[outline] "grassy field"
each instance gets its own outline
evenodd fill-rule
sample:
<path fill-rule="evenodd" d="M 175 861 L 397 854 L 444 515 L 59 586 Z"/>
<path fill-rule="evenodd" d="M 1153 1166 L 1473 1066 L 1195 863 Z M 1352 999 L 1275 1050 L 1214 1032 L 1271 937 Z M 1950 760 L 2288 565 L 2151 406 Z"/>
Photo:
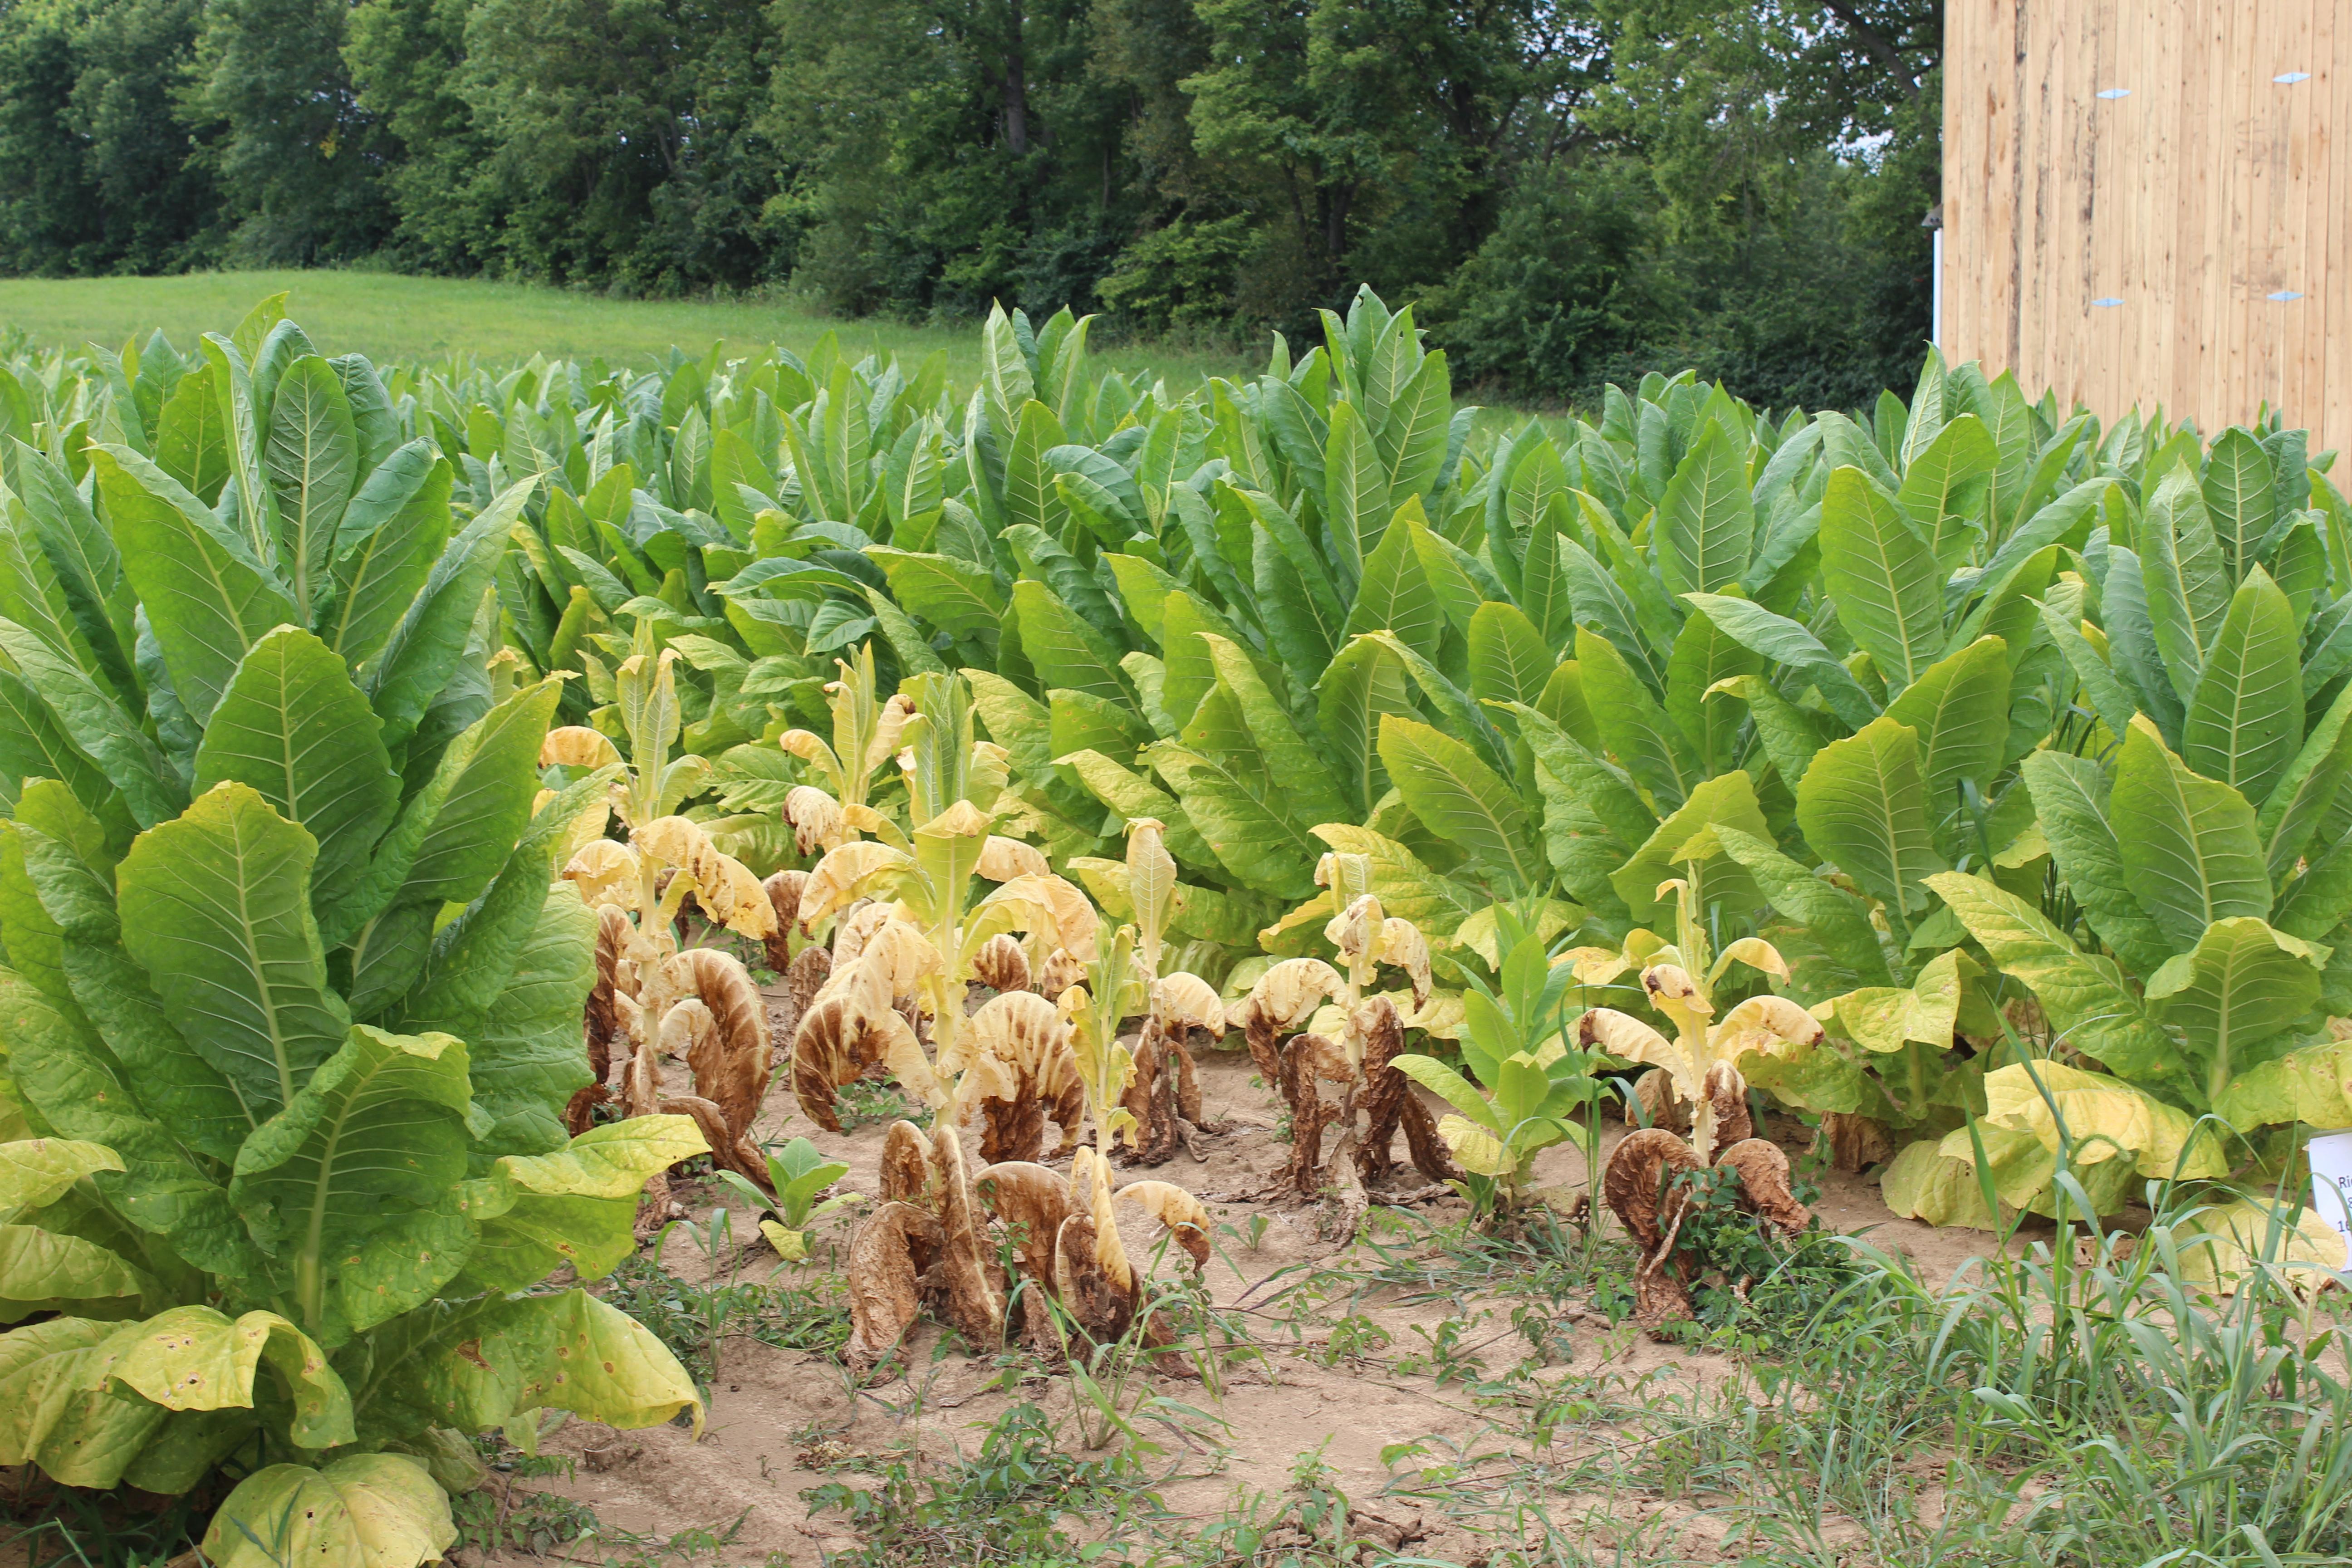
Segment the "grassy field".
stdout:
<path fill-rule="evenodd" d="M 289 311 L 328 353 L 358 351 L 382 362 L 469 354 L 486 363 L 512 363 L 537 353 L 649 364 L 674 346 L 698 356 L 716 340 L 736 353 L 773 342 L 803 353 L 826 331 L 836 331 L 845 348 L 893 353 L 910 366 L 938 349 L 948 351 L 951 381 L 967 386 L 977 374 L 979 334 L 969 326 L 922 327 L 875 321 L 836 321 L 813 317 L 775 303 L 625 300 L 528 285 L 348 271 L 285 270 L 208 273 L 157 278 L 0 279 L 0 344 L 20 333 L 31 346 L 77 348 L 90 341 L 113 346 L 160 328 L 185 353 L 207 331 L 227 331 L 260 298 L 286 289 Z M 1130 374 L 1148 369 L 1188 388 L 1201 375 L 1252 372 L 1263 362 L 1154 346 L 1097 349 L 1097 361 Z"/>

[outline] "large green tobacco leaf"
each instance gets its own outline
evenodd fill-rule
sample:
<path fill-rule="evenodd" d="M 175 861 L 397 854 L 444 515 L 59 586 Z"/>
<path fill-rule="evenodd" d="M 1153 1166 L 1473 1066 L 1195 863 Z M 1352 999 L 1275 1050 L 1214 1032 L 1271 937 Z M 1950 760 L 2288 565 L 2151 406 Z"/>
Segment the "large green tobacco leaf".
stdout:
<path fill-rule="evenodd" d="M 1785 667 L 1817 684 L 1825 706 L 1850 727 L 1859 729 L 1879 715 L 1879 707 L 1822 642 L 1801 625 L 1743 599 L 1717 595 L 1690 596 L 1689 602 L 1727 635 L 1766 659 L 1771 666 Z"/>
<path fill-rule="evenodd" d="M 462 656 L 511 530 L 539 482 L 535 475 L 509 486 L 446 546 L 364 673 L 372 705 L 383 722 L 387 745 L 407 739 L 448 682 Z"/>
<path fill-rule="evenodd" d="M 1724 856 L 1711 831 L 1723 826 L 1767 839 L 1770 835 L 1748 773 L 1734 771 L 1700 782 L 1678 808 L 1660 821 L 1626 863 L 1611 874 L 1611 882 L 1637 921 L 1654 920 L 1674 909 L 1672 894 L 1660 895 L 1661 885 L 1671 878 L 1698 878 L 1699 909 L 1719 899 L 1727 910 L 1740 910 L 1753 905 L 1757 889 L 1739 863 Z"/>
<path fill-rule="evenodd" d="M 2126 1079 L 2155 1087 L 2189 1088 L 2189 1080 L 2177 1044 L 2147 1014 L 2113 960 L 2083 952 L 2026 901 L 1976 877 L 1948 871 L 1927 879 L 2000 970 L 2027 985 L 2039 999 L 2052 1025 L 2064 1041 Z"/>
<path fill-rule="evenodd" d="M 995 634 L 1009 603 L 990 570 L 949 555 L 913 553 L 876 545 L 866 552 L 883 567 L 894 595 L 909 612 L 959 637 Z"/>
<path fill-rule="evenodd" d="M 474 1432 L 502 1424 L 521 1411 L 559 1408 L 628 1429 L 654 1426 L 690 1410 L 699 1423 L 702 1406 L 691 1380 L 657 1339 L 635 1320 L 577 1289 L 547 1296 L 479 1298 L 461 1304 L 436 1303 L 387 1325 L 371 1340 L 367 1369 L 352 1391 L 362 1436 L 412 1437 L 433 1426 Z"/>
<path fill-rule="evenodd" d="M 1379 726 L 1384 715 L 1412 713 L 1407 674 L 1399 658 L 1378 638 L 1361 637 L 1351 639 L 1334 658 L 1316 686 L 1318 731 L 1328 750 L 1333 773 L 1349 799 L 1348 817 L 1361 818 L 1388 788 L 1378 753 Z M 1375 559 L 1391 545 L 1385 537 Z"/>
<path fill-rule="evenodd" d="M 2121 749 L 2110 807 L 2128 886 L 2176 952 L 2194 945 L 2213 921 L 2238 916 L 2268 917 L 2273 894 L 2254 812 L 2236 789 L 2194 773 L 2164 746 L 2152 723 L 2142 716 L 2132 721 Z"/>
<path fill-rule="evenodd" d="M 1022 650 L 1047 687 L 1080 690 L 1107 700 L 1125 704 L 1132 701 L 1118 668 L 1118 650 L 1043 583 L 1025 579 L 1013 584 L 1013 604 L 1019 621 Z"/>
<path fill-rule="evenodd" d="M 1347 801 L 1314 748 L 1299 735 L 1243 648 L 1224 637 L 1205 636 L 1221 689 L 1229 694 L 1259 758 L 1289 802 L 1289 815 L 1308 825 L 1343 818 L 1349 813 Z"/>
<path fill-rule="evenodd" d="M 219 1506 L 201 1546 L 206 1562 L 217 1568 L 279 1568 L 299 1562 L 310 1568 L 408 1568 L 438 1558 L 458 1537 L 446 1494 L 421 1461 L 401 1454 L 351 1455 L 319 1469 L 294 1464 L 272 1465 L 246 1477 Z"/>
<path fill-rule="evenodd" d="M 1945 425 L 1906 467 L 1898 498 L 1914 528 L 1928 542 L 1939 566 L 1947 571 L 1964 563 L 1974 542 L 1983 535 L 1985 505 L 1999 456 L 1982 422 L 1972 415 L 1963 415 Z"/>
<path fill-rule="evenodd" d="M 547 1154 L 501 1158 L 488 1178 L 468 1184 L 458 1205 L 478 1229 L 459 1289 L 499 1292 L 527 1289 L 567 1264 L 583 1279 L 600 1279 L 631 1253 L 640 1191 L 650 1175 L 708 1151 L 708 1145 L 690 1117 L 640 1116 L 593 1129 Z"/>
<path fill-rule="evenodd" d="M 1824 585 L 1841 623 L 1885 674 L 1890 692 L 1899 692 L 1922 675 L 1943 648 L 1942 574 L 1934 551 L 1895 502 L 1858 468 L 1840 468 L 1831 475 L 1823 498 L 1820 540 Z"/>
<path fill-rule="evenodd" d="M 2191 1066 L 2209 1100 L 2219 1095 L 2234 1076 L 2281 1052 L 2292 1038 L 2290 1031 L 2310 1019 L 2320 999 L 2321 972 L 2329 952 L 2276 931 L 2259 919 L 2242 917 L 2218 921 L 2201 935 L 2194 950 L 2173 957 L 2148 977 L 2146 992 L 2150 1015 L 2181 1031 L 2192 1055 Z"/>
<path fill-rule="evenodd" d="M 2175 948 L 2132 892 L 2126 879 L 2121 844 L 2110 814 L 2111 782 L 2098 763 L 2045 749 L 2025 759 L 2021 770 L 2064 886 L 2087 917 L 2094 931 L 2134 973 L 2147 976 L 2170 956 Z"/>
<path fill-rule="evenodd" d="M 2214 439 L 2198 488 L 2222 561 L 2231 581 L 2242 581 L 2254 563 L 2255 552 L 2271 529 L 2276 507 L 2274 467 L 2260 438 L 2243 427 L 2232 427 Z"/>
<path fill-rule="evenodd" d="M 137 822 L 145 826 L 175 814 L 186 801 L 184 784 L 156 745 L 115 700 L 78 667 L 25 627 L 0 618 L 0 647 L 24 684 L 46 707 L 76 748 L 105 771 Z"/>
<path fill-rule="evenodd" d="M 1748 563 L 1754 542 L 1755 520 L 1743 455 L 1723 425 L 1712 423 L 1678 465 L 1658 505 L 1658 568 L 1669 594 L 1716 593 L 1738 582 Z"/>
<path fill-rule="evenodd" d="M 465 1173 L 470 1096 L 466 1046 L 446 1035 L 396 1036 L 359 1025 L 343 1046 L 240 1150 L 230 1195 L 273 1255 L 274 1271 L 316 1330 L 331 1332 L 336 1319 L 361 1329 L 429 1300 L 464 1264 L 465 1247 L 446 1244 L 460 1222 L 434 1214 Z M 372 1239 L 389 1230 L 394 1246 L 373 1248 Z"/>
<path fill-rule="evenodd" d="M 108 1248 L 80 1237 L 53 1232 L 33 1225 L 0 1224 L 0 1323 L 16 1322 L 32 1314 L 49 1312 L 116 1318 L 134 1310 L 153 1285 L 144 1275 Z"/>
<path fill-rule="evenodd" d="M 1289 814 L 1280 785 L 1262 766 L 1232 764 L 1176 745 L 1163 743 L 1152 749 L 1150 760 L 1182 804 L 1184 812 L 1228 872 L 1245 887 L 1280 898 L 1298 900 L 1313 895 L 1312 870 L 1322 848 Z"/>
<path fill-rule="evenodd" d="M 1712 825 L 1716 838 L 1726 853 L 1747 870 L 1778 913 L 1797 924 L 1808 941 L 1839 969 L 1834 981 L 1811 974 L 1799 954 L 1788 953 L 1800 980 L 1825 995 L 1836 990 L 1890 984 L 1894 977 L 1866 904 L 1780 853 L 1768 839 L 1721 822 Z"/>
<path fill-rule="evenodd" d="M 1384 629 L 1425 657 L 1436 658 L 1446 626 L 1446 619 L 1413 546 L 1412 530 L 1405 526 L 1387 529 L 1364 563 L 1362 577 L 1345 625 L 1349 637 Z"/>
<path fill-rule="evenodd" d="M 1702 773 L 1712 774 L 1732 766 L 1744 716 L 1738 703 L 1715 700 L 1717 683 L 1760 674 L 1764 660 L 1720 629 L 1707 616 L 1693 615 L 1683 624 L 1668 660 L 1664 709 L 1688 743 Z M 1540 695 L 1541 684 L 1523 700 L 1533 702 Z"/>
<path fill-rule="evenodd" d="M 1914 683 L 1888 704 L 1886 717 L 1917 731 L 1922 780 L 1930 820 L 1941 821 L 1958 808 L 1960 783 L 1970 780 L 1988 796 L 2000 768 L 2009 726 L 2011 675 L 2007 644 L 1998 636 L 1985 636 L 1927 668 Z"/>
<path fill-rule="evenodd" d="M 287 366 L 271 402 L 268 441 L 261 455 L 264 471 L 273 492 L 279 526 L 277 563 L 281 579 L 290 584 L 295 604 L 307 608 L 325 585 L 340 522 L 358 478 L 357 437 L 352 410 L 340 377 L 322 357 L 306 353 Z"/>
<path fill-rule="evenodd" d="M 247 540 L 222 526 L 201 502 L 133 452 L 101 448 L 91 453 L 92 469 L 129 577 L 171 671 L 173 686 L 193 718 L 205 721 L 248 648 L 275 626 L 307 620 L 268 563 L 252 552 Z"/>
<path fill-rule="evenodd" d="M 475 1101 L 492 1124 L 479 1142 L 484 1151 L 539 1151 L 561 1147 L 566 1134 L 561 1115 L 572 1094 L 587 1084 L 590 1077 L 578 1038 L 581 1009 L 595 977 L 596 914 L 561 881 L 547 890 L 538 919 L 499 985 L 486 1017 L 467 1037 Z"/>
<path fill-rule="evenodd" d="M 1895 912 L 1921 907 L 1920 883 L 1946 865 L 1936 848 L 1927 819 L 1916 731 L 1889 715 L 1874 720 L 1853 736 L 1822 746 L 1796 791 L 1798 821 L 1811 846 Z"/>
<path fill-rule="evenodd" d="M 2260 566 L 2254 566 L 2238 587 L 2189 700 L 2179 747 L 2181 761 L 2196 773 L 2232 785 L 2250 801 L 2266 800 L 2294 753 L 2302 736 L 2304 697 L 2301 677 L 2300 630 L 2293 605 Z"/>
<path fill-rule="evenodd" d="M 2258 813 L 2258 829 L 2264 835 L 2269 868 L 2275 886 L 2291 872 L 2334 805 L 2346 776 L 2352 773 L 2352 687 L 2347 687 L 2313 728 Z"/>
<path fill-rule="evenodd" d="M 361 868 L 398 808 L 400 786 L 372 712 L 340 657 L 309 632 L 282 626 L 253 645 L 221 695 L 196 754 L 194 790 L 199 796 L 226 779 L 250 785 L 285 817 L 302 826 L 319 843 L 313 879 L 320 887 L 339 887 Z"/>
<path fill-rule="evenodd" d="M 1365 563 L 1385 535 L 1393 510 L 1387 463 L 1354 405 L 1342 403 L 1331 407 L 1329 435 L 1324 456 L 1324 510 L 1336 560 L 1349 580 L 1361 576 Z"/>
<path fill-rule="evenodd" d="M 120 1155 L 100 1144 L 49 1136 L 0 1143 L 0 1208 L 36 1209 L 53 1204 L 82 1178 L 101 1172 L 120 1172 L 124 1168 Z"/>
<path fill-rule="evenodd" d="M 1604 638 L 1580 626 L 1576 640 L 1577 662 L 1585 697 L 1603 743 L 1625 770 L 1666 810 L 1680 805 L 1701 780 L 1700 770 L 1685 739 L 1615 647 Z"/>
<path fill-rule="evenodd" d="M 182 816 L 139 838 L 117 872 L 124 947 L 143 967 L 193 1047 L 234 1085 L 258 1119 L 276 1113 L 343 1042 L 347 1026 L 340 1003 L 326 987 L 324 956 L 308 900 L 316 845 L 305 830 L 282 817 L 250 786 L 226 782 L 203 796 Z"/>
<path fill-rule="evenodd" d="M 38 1464 L 52 1479 L 69 1486 L 111 1488 L 163 1425 L 170 1414 L 158 1405 L 107 1384 L 100 1348 L 117 1330 L 117 1324 L 73 1318 L 55 1318 L 0 1335 L 0 1465 Z"/>
<path fill-rule="evenodd" d="M 561 693 L 559 681 L 552 678 L 518 691 L 481 718 L 451 750 L 467 747 L 463 760 L 415 851 L 399 894 L 401 901 L 467 901 L 475 898 L 507 862 L 511 847 L 530 819 L 538 786 L 537 758 Z"/>
<path fill-rule="evenodd" d="M 2193 475 L 2184 464 L 2160 481 L 2135 535 L 2144 550 L 2143 574 L 2155 641 L 2169 681 L 2184 701 L 2192 698 L 2206 652 L 2224 620 L 2231 595 L 2231 582 Z"/>
<path fill-rule="evenodd" d="M 1442 840 L 1457 847 L 1475 861 L 1523 890 L 1535 890 L 1546 884 L 1545 863 L 1531 821 L 1511 785 L 1479 759 L 1472 749 L 1428 726 L 1398 715 L 1386 715 L 1381 721 L 1379 752 L 1391 780 L 1417 817 Z"/>
<path fill-rule="evenodd" d="M 100 1173 L 92 1181 L 125 1217 L 144 1231 L 171 1237 L 175 1250 L 191 1262 L 213 1271 L 241 1276 L 252 1270 L 259 1260 L 224 1187 L 213 1179 L 176 1127 L 159 1120 L 145 1109 L 103 1051 L 51 1002 L 14 973 L 0 969 L 0 1046 L 17 1090 L 56 1134 L 110 1149 L 121 1162 L 121 1173 Z"/>
<path fill-rule="evenodd" d="M 315 622 L 321 638 L 356 669 L 367 664 L 383 647 L 429 577 L 446 542 L 454 471 L 448 460 L 435 457 L 422 441 L 400 448 L 367 479 L 347 511 L 337 542 L 332 600 Z M 364 534 L 355 531 L 362 523 L 371 525 Z"/>

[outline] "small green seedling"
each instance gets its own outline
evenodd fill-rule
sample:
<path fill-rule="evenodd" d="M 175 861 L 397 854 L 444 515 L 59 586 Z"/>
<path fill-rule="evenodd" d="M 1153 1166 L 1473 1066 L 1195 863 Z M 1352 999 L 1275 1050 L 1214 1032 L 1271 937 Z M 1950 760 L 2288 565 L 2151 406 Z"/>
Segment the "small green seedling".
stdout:
<path fill-rule="evenodd" d="M 863 1194 L 845 1194 L 818 1202 L 819 1194 L 850 1170 L 846 1163 L 826 1160 L 806 1137 L 794 1137 L 779 1151 L 772 1144 L 765 1149 L 769 1177 L 776 1194 L 772 1200 L 751 1182 L 733 1171 L 719 1171 L 717 1174 L 765 1215 L 759 1222 L 760 1230 L 786 1262 L 797 1262 L 805 1257 L 805 1229 L 814 1220 L 863 1200 Z"/>

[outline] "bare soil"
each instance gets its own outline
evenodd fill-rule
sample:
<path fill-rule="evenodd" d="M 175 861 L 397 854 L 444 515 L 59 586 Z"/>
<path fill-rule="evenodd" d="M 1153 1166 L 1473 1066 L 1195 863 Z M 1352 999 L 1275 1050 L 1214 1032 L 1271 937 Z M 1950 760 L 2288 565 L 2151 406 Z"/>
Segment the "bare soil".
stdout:
<path fill-rule="evenodd" d="M 1523 1300 L 1465 1290 L 1415 1304 L 1391 1287 L 1359 1290 L 1372 1264 L 1366 1246 L 1321 1237 L 1315 1205 L 1249 1200 L 1286 1161 L 1279 1100 L 1256 1082 L 1245 1052 L 1210 1052 L 1202 1063 L 1206 1110 L 1223 1127 L 1150 1175 L 1178 1181 L 1202 1196 L 1224 1226 L 1204 1279 L 1212 1298 L 1247 1324 L 1260 1352 L 1227 1368 L 1221 1393 L 1190 1378 L 1139 1373 L 1129 1398 L 1150 1394 L 1202 1411 L 1208 1420 L 1144 1426 L 1163 1451 L 1150 1461 L 1174 1531 L 1197 1533 L 1259 1494 L 1278 1500 L 1301 1454 L 1318 1453 L 1349 1499 L 1361 1533 L 1409 1557 L 1481 1564 L 1494 1546 L 1491 1523 L 1382 1495 L 1397 1477 L 1433 1462 L 1517 1446 L 1519 1458 L 1542 1458 L 1474 1403 L 1462 1380 L 1433 1376 L 1425 1338 L 1454 1319 L 1463 1352 L 1508 1366 L 1528 1352 L 1511 1316 Z M 809 1564 L 857 1543 L 838 1510 L 813 1514 L 802 1493 L 831 1481 L 863 1487 L 896 1458 L 938 1462 L 975 1454 L 989 1426 L 1019 1400 L 1059 1419 L 1067 1447 L 1082 1452 L 1070 1381 L 966 1354 L 927 1324 L 909 1338 L 901 1375 L 860 1388 L 830 1359 L 740 1339 L 726 1343 L 703 1435 L 673 1426 L 627 1433 L 576 1421 L 550 1435 L 546 1450 L 577 1459 L 574 1477 L 529 1482 L 587 1503 L 605 1525 L 662 1539 L 689 1528 L 739 1529 L 715 1562 Z M 1570 1301 L 1559 1313 L 1568 1354 L 1534 1376 L 1653 1397 L 1699 1396 L 1742 1373 L 1735 1357 L 1657 1342 Z M 1620 1493 L 1606 1482 L 1607 1428 L 1563 1459 L 1550 1507 L 1554 1520 L 1580 1519 L 1587 1543 L 1605 1552 L 1620 1534 L 1696 1561 L 1736 1560 L 1706 1508 Z M 1822 1223 L 1906 1257 L 1933 1283 L 1994 1246 L 1984 1233 L 1934 1228 L 1889 1215 L 1874 1179 L 1829 1172 L 1818 1178 Z M 833 1136 L 811 1126 L 782 1087 L 767 1098 L 758 1137 L 805 1135 L 852 1168 L 842 1187 L 872 1194 L 885 1123 Z M 1451 1195 L 1419 1205 L 1409 1226 L 1375 1220 L 1391 1253 L 1443 1258 L 1412 1239 L 1417 1226 L 1458 1222 L 1467 1211 Z M 1566 1194 L 1583 1191 L 1581 1155 L 1564 1145 L 1540 1157 L 1537 1184 Z M 844 1250 L 854 1214 L 813 1236 L 812 1260 L 776 1278 L 803 1283 Z M 661 1261 L 681 1279 L 709 1279 L 714 1265 L 695 1238 L 673 1233 Z M 719 1260 L 756 1280 L 778 1267 L 774 1254 L 758 1244 Z M 1366 1354 L 1349 1359 L 1330 1340 L 1332 1324 L 1352 1311 Z M 702 1217 L 719 1194 L 708 1184 L 677 1182 L 673 1193 Z M 1796 1156 L 1811 1131 L 1776 1117 L 1769 1131 Z M 1150 1221 L 1129 1217 L 1129 1254 L 1151 1257 Z M 1328 1299 L 1294 1300 L 1311 1276 Z M 1170 1247 L 1160 1268 L 1186 1265 Z"/>

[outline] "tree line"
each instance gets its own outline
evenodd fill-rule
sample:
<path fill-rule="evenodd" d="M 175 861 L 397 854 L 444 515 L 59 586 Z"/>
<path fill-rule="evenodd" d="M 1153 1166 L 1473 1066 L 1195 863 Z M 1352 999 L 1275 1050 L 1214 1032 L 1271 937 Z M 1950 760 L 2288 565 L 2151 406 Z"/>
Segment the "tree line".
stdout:
<path fill-rule="evenodd" d="M 1533 397 L 1578 398 L 1656 365 L 1690 364 L 1766 403 L 1853 404 L 1908 375 L 1927 327 L 1927 211 L 1938 184 L 1940 0 L 0 0 L 0 271 L 43 275 L 165 272 L 230 265 L 342 265 L 532 279 L 636 296 L 785 289 L 832 312 L 954 321 L 1004 304 L 1100 310 L 1112 331 L 1209 340 L 1306 327 L 1360 281 L 1418 304 L 1460 381 Z"/>

